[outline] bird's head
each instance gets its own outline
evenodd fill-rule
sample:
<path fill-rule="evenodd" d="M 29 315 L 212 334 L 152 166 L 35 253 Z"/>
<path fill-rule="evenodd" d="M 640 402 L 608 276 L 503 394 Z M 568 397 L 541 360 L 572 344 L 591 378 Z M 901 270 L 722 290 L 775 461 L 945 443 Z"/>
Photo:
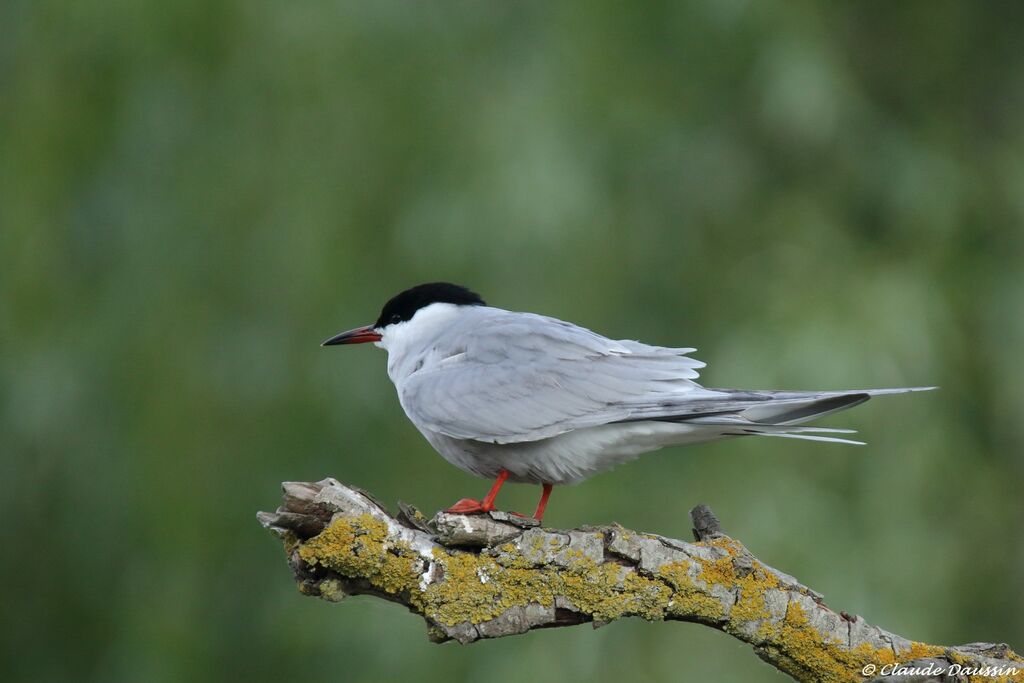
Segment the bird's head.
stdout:
<path fill-rule="evenodd" d="M 480 296 L 463 286 L 442 282 L 436 282 L 417 285 L 401 292 L 393 297 L 384 305 L 378 318 L 374 324 L 356 328 L 336 335 L 323 342 L 321 346 L 326 346 L 374 342 L 377 346 L 388 348 L 389 342 L 395 338 L 412 332 L 413 326 L 426 320 L 433 313 L 455 306 L 482 306 L 486 305 Z"/>

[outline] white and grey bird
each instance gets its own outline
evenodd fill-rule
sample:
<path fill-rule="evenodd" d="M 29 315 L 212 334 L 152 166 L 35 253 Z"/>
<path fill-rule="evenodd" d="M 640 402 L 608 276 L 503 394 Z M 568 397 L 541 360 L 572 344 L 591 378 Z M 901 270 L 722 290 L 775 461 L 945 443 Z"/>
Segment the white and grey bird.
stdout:
<path fill-rule="evenodd" d="M 631 340 L 613 340 L 573 324 L 545 316 L 490 307 L 473 291 L 451 283 L 428 283 L 407 289 L 386 302 L 375 324 L 353 329 L 325 340 L 323 346 L 372 342 L 388 351 L 388 372 L 407 416 L 441 456 L 461 470 L 496 481 L 484 500 L 461 499 L 447 511 L 467 514 L 490 511 L 505 480 L 543 485 L 543 492 L 534 517 L 541 520 L 553 485 L 571 484 L 662 447 L 753 435 L 858 444 L 862 443 L 828 435 L 853 431 L 799 425 L 864 402 L 872 396 L 933 389 L 928 387 L 827 391 L 776 391 L 703 388 L 696 380 L 705 364 L 688 356 L 696 349 L 654 346 Z"/>

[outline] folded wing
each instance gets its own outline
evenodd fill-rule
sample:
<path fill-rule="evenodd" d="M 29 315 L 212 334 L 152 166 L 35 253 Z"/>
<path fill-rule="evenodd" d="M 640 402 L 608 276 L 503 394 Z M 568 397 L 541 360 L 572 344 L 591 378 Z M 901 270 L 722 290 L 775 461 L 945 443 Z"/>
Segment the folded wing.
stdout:
<path fill-rule="evenodd" d="M 417 424 L 452 437 L 498 443 L 534 441 L 579 429 L 656 413 L 667 414 L 695 394 L 707 393 L 694 381 L 705 364 L 686 355 L 695 349 L 655 347 L 633 341 L 615 341 L 563 321 L 530 314 L 496 314 L 459 334 L 459 351 L 438 364 L 411 374 L 398 389 L 404 409 Z"/>

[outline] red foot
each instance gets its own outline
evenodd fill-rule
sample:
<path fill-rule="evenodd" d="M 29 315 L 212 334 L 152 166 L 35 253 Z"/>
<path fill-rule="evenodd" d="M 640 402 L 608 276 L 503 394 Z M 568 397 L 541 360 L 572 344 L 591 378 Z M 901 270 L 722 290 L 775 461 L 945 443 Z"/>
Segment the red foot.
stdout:
<path fill-rule="evenodd" d="M 508 471 L 501 469 L 491 489 L 482 501 L 467 498 L 461 499 L 444 511 L 449 513 L 464 514 L 474 514 L 490 512 L 495 509 L 494 501 L 498 492 L 509 475 Z"/>
<path fill-rule="evenodd" d="M 465 498 L 458 501 L 450 507 L 442 511 L 447 513 L 462 514 L 478 514 L 490 512 L 496 510 L 495 506 L 486 507 L 484 502 L 478 501 L 471 499 Z M 506 511 L 510 514 L 526 519 L 530 519 L 530 517 L 522 513 L 515 511 Z"/>
<path fill-rule="evenodd" d="M 493 503 L 487 506 L 486 501 L 483 502 L 472 499 L 464 498 L 458 501 L 450 507 L 444 510 L 444 512 L 458 514 L 477 514 L 489 512 L 494 509 Z"/>

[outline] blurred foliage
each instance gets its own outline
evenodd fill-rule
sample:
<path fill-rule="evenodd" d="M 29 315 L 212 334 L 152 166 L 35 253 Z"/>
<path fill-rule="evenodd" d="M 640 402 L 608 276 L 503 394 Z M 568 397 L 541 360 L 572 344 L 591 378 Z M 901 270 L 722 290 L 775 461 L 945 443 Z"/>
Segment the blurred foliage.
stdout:
<path fill-rule="evenodd" d="M 671 449 L 554 494 L 547 521 L 557 527 L 610 521 L 685 538 L 689 506 L 707 501 L 757 555 L 827 594 L 828 603 L 912 638 L 934 642 L 1005 641 L 1024 648 L 1024 419 L 1024 230 L 1024 7 L 1017 3 L 753 3 L 740 0 L 650 3 L 173 2 L 7 0 L 0 4 L 0 409 L 4 614 L 0 651 L 7 680 L 57 681 L 386 680 L 778 680 L 778 676 L 731 639 L 699 626 L 628 623 L 541 633 L 466 647 L 428 645 L 422 624 L 399 608 L 368 599 L 332 606 L 296 594 L 277 543 L 257 526 L 253 512 L 278 504 L 278 481 L 337 477 L 430 511 L 487 487 L 438 458 L 405 419 L 385 375 L 385 355 L 370 348 L 320 349 L 320 339 L 374 318 L 386 297 L 415 282 L 443 279 L 470 284 L 494 305 L 561 316 L 612 336 L 699 347 L 710 386 L 828 388 L 940 384 L 940 393 L 879 399 L 829 422 L 860 429 L 870 445 L 860 449 L 763 439 Z M 538 492 L 512 485 L 500 502 L 512 509 L 530 509 Z"/>

